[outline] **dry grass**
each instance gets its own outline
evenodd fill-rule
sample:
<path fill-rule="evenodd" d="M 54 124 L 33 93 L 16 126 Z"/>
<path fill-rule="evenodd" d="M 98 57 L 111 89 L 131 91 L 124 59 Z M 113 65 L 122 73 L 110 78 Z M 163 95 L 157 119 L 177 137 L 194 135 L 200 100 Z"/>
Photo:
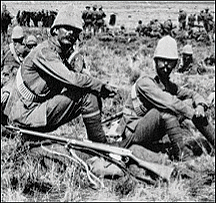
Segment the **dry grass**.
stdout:
<path fill-rule="evenodd" d="M 17 157 L 17 151 L 15 151 L 20 144 L 20 137 L 16 136 L 13 138 L 1 138 L 1 201 L 5 202 L 14 201 L 18 202 L 39 201 L 43 202 L 46 201 L 64 201 L 68 202 L 73 201 L 89 201 L 93 202 L 104 201 L 122 201 L 120 202 L 135 201 L 151 202 L 158 201 L 170 202 L 181 201 L 214 201 L 215 197 L 215 164 L 214 157 L 204 155 L 195 159 L 193 163 L 178 163 L 184 168 L 190 169 L 195 176 L 191 179 L 181 178 L 172 181 L 168 186 L 159 182 L 156 186 L 153 186 L 138 182 L 130 182 L 134 187 L 127 193 L 123 194 L 116 192 L 116 186 L 119 180 L 114 180 L 104 179 L 105 188 L 94 190 L 90 187 L 85 173 L 80 166 L 72 162 L 66 162 L 70 166 L 60 172 L 58 171 L 54 162 L 49 162 L 49 170 L 44 169 L 39 161 L 38 157 L 23 153 Z M 109 82 L 119 87 L 121 97 L 113 99 L 108 99 L 103 102 L 104 117 L 113 113 L 120 111 L 129 91 L 131 82 L 140 74 L 154 74 L 154 68 L 151 57 L 152 57 L 156 41 L 151 39 L 141 39 L 137 41 L 125 44 L 113 42 L 102 42 L 95 38 L 86 42 L 83 48 L 87 65 L 90 67 L 92 75 Z M 181 85 L 187 84 L 188 87 L 197 91 L 205 97 L 214 90 L 215 82 L 215 76 L 209 73 L 202 75 L 179 74 L 174 72 L 172 76 L 174 81 Z M 76 138 L 82 138 L 87 137 L 85 129 L 81 117 L 78 118 L 68 124 L 62 126 L 52 133 L 61 136 L 67 135 Z M 201 60 L 214 52 L 213 46 L 195 46 L 195 52 L 196 60 Z M 209 114 L 213 116 L 215 108 L 212 108 Z M 38 32 L 38 30 L 25 30 L 26 32 Z M 63 165 L 59 164 L 58 169 L 62 169 Z M 212 122 L 216 119 L 213 117 Z"/>

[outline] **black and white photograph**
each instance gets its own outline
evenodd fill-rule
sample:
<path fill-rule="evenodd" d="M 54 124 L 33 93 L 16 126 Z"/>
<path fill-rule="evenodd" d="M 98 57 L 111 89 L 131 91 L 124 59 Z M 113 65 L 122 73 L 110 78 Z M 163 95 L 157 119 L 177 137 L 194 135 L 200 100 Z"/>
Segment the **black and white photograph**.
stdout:
<path fill-rule="evenodd" d="M 1 1 L 1 202 L 215 202 L 215 1 Z"/>

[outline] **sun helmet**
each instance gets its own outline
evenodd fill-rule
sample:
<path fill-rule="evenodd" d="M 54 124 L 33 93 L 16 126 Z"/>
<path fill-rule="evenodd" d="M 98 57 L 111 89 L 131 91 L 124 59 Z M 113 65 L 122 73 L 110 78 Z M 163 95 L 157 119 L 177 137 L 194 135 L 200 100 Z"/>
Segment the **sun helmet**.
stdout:
<path fill-rule="evenodd" d="M 34 35 L 30 35 L 27 37 L 26 44 L 28 45 L 32 45 L 37 44 L 37 39 Z"/>
<path fill-rule="evenodd" d="M 182 53 L 185 54 L 192 55 L 193 53 L 192 46 L 188 44 L 184 46 L 182 50 Z"/>
<path fill-rule="evenodd" d="M 14 39 L 20 39 L 24 37 L 24 35 L 22 27 L 17 25 L 18 26 L 16 26 L 13 28 L 11 38 Z"/>
<path fill-rule="evenodd" d="M 79 11 L 79 9 L 72 4 L 67 5 L 63 6 L 59 11 L 54 21 L 52 26 L 51 27 L 50 31 L 51 35 L 53 35 L 53 31 L 55 27 L 59 27 L 60 26 L 64 27 L 65 26 L 69 26 L 78 29 L 80 31 L 82 31 L 82 24 L 81 15 L 81 11 Z"/>
<path fill-rule="evenodd" d="M 154 59 L 157 58 L 162 58 L 174 60 L 176 59 L 177 61 L 178 57 L 177 43 L 175 39 L 168 35 L 166 36 L 165 36 L 159 40 L 154 53 Z"/>

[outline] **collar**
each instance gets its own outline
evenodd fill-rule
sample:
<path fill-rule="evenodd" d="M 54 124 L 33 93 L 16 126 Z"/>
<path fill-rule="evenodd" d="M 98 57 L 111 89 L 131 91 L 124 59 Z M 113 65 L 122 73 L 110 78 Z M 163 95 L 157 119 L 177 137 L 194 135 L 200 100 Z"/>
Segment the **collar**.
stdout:
<path fill-rule="evenodd" d="M 51 49 L 59 54 L 63 53 L 62 52 L 61 46 L 57 39 L 54 37 L 50 37 L 48 40 L 48 42 L 50 46 Z"/>
<path fill-rule="evenodd" d="M 73 49 L 73 47 L 69 50 L 65 52 L 66 51 L 62 50 L 62 48 L 58 40 L 56 40 L 58 39 L 54 37 L 50 37 L 48 40 L 48 42 L 50 46 L 50 48 L 54 51 L 59 54 L 59 55 L 63 60 L 67 58 L 68 57 L 68 53 L 69 55 Z"/>
<path fill-rule="evenodd" d="M 165 86 L 161 81 L 158 75 L 157 74 L 154 78 L 155 81 L 158 86 L 163 90 L 167 89 L 166 88 Z"/>

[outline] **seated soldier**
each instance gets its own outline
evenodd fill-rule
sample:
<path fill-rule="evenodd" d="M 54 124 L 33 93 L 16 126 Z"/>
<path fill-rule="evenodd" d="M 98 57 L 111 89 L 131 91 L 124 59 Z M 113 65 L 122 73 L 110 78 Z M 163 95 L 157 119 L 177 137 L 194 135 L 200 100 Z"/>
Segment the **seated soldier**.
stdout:
<path fill-rule="evenodd" d="M 13 98 L 13 105 L 5 109 L 4 113 L 8 116 L 10 123 L 20 127 L 39 131 L 48 132 L 55 130 L 60 126 L 72 120 L 81 114 L 87 130 L 88 139 L 98 142 L 106 142 L 106 138 L 101 124 L 100 103 L 100 99 L 111 96 L 116 93 L 109 85 L 105 84 L 99 80 L 86 74 L 75 72 L 67 60 L 71 53 L 75 48 L 76 43 L 82 30 L 82 24 L 79 11 L 72 5 L 68 5 L 60 10 L 50 30 L 51 37 L 40 44 L 28 54 L 18 70 L 16 78 L 16 83 L 13 88 L 12 95 L 10 95 L 8 102 Z"/>
<path fill-rule="evenodd" d="M 187 119 L 191 120 L 194 125 L 204 136 L 211 144 L 214 148 L 215 144 L 215 130 L 209 121 L 205 113 L 208 107 L 207 103 L 202 96 L 190 89 L 180 87 L 176 84 L 170 81 L 170 74 L 177 64 L 178 58 L 177 43 L 171 36 L 164 36 L 158 43 L 154 55 L 154 60 L 157 74 L 155 77 L 143 76 L 139 78 L 132 87 L 131 91 L 125 104 L 124 113 L 115 132 L 119 135 L 123 135 L 124 140 L 118 144 L 125 147 L 129 147 L 134 144 L 142 145 L 147 148 L 151 147 L 153 143 L 163 138 L 167 134 L 171 144 L 170 158 L 176 160 L 185 160 L 189 157 L 193 156 L 193 152 L 187 147 L 187 143 L 185 140 L 190 137 L 191 133 L 187 130 L 182 128 L 181 123 L 183 120 Z M 192 107 L 183 101 L 187 99 L 192 99 L 193 103 L 193 107 Z"/>
<path fill-rule="evenodd" d="M 178 72 L 182 73 L 186 71 L 190 71 L 192 67 L 193 63 L 193 53 L 192 46 L 190 44 L 186 44 L 183 48 L 182 52 L 182 56 L 178 71 Z"/>

